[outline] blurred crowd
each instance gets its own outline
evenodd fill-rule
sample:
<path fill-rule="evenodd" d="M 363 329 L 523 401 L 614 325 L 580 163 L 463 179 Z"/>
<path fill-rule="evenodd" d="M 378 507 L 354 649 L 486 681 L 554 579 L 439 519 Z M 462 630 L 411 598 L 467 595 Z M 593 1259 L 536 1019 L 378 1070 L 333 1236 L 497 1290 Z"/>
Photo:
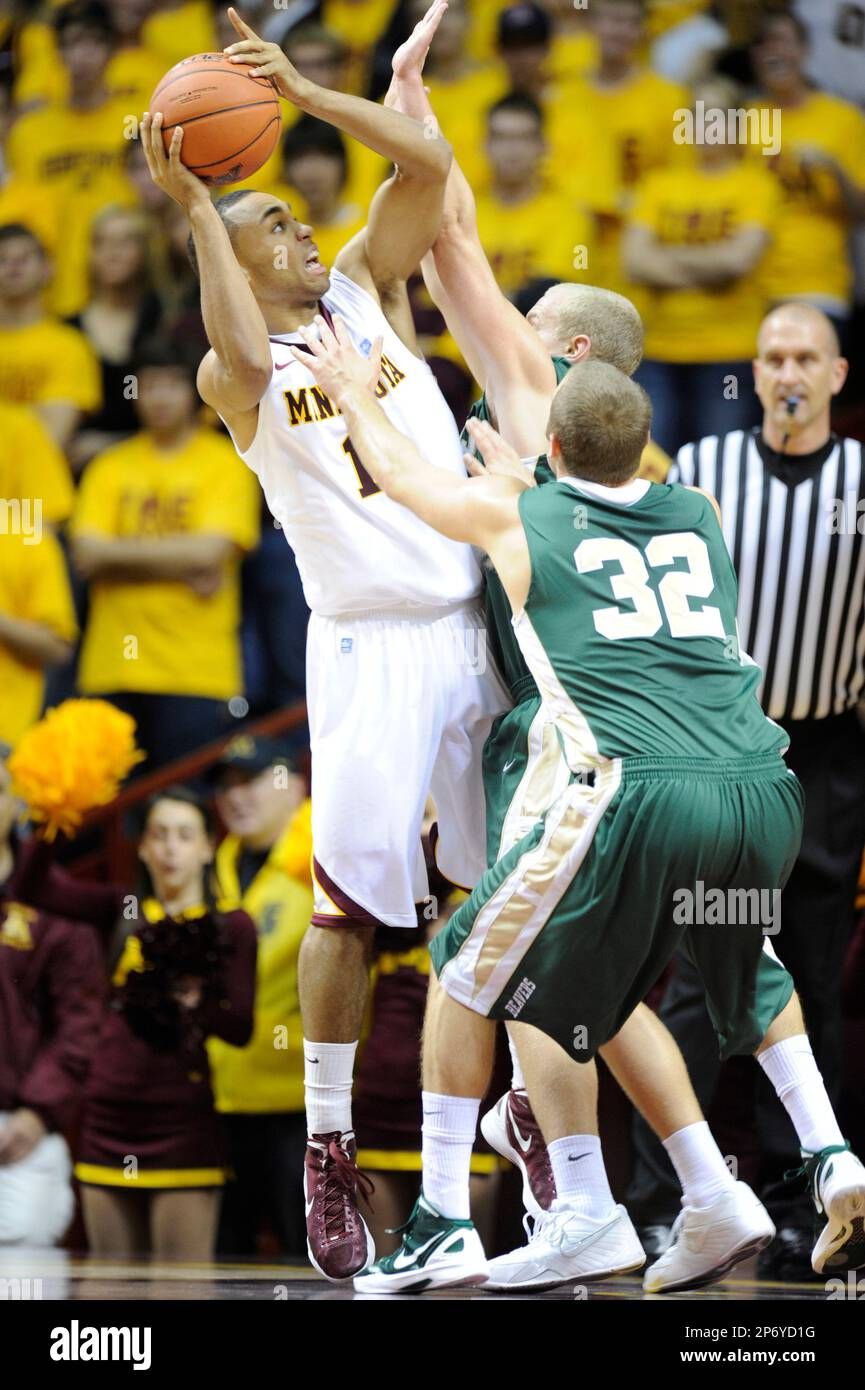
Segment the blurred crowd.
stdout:
<path fill-rule="evenodd" d="M 77 691 L 116 698 L 138 718 L 151 765 L 159 765 L 243 720 L 302 698 L 305 607 L 293 562 L 252 481 L 196 397 L 193 370 L 206 349 L 183 212 L 151 183 L 137 134 L 139 118 L 165 70 L 191 52 L 218 49 L 232 38 L 222 6 L 204 1 L 76 0 L 60 5 L 1 0 L 0 31 L 0 487 L 6 520 L 0 575 L 0 737 L 12 744 L 44 705 Z M 549 282 L 580 279 L 626 292 L 645 315 L 647 356 L 639 376 L 654 400 L 654 440 L 669 454 L 696 435 L 758 422 L 749 363 L 760 318 L 774 299 L 806 298 L 830 314 L 854 363 L 840 408 L 846 434 L 861 434 L 863 409 L 857 225 L 865 213 L 865 67 L 861 37 L 829 0 L 780 5 L 690 0 L 594 0 L 590 6 L 451 0 L 426 73 L 434 110 L 476 192 L 480 234 L 501 285 L 526 309 Z M 425 9 L 422 0 L 297 0 L 247 6 L 248 17 L 313 81 L 379 98 L 387 87 L 391 54 Z M 281 193 L 312 225 L 325 264 L 361 226 L 375 185 L 389 172 L 376 155 L 283 103 L 283 140 L 250 185 Z M 420 278 L 410 289 L 421 341 L 460 425 L 476 388 Z M 698 107 L 781 114 L 781 137 L 754 123 L 749 144 L 690 143 L 675 132 Z"/>
<path fill-rule="evenodd" d="M 292 556 L 246 468 L 195 390 L 195 370 L 206 348 L 183 211 L 151 183 L 138 137 L 138 121 L 166 70 L 189 54 L 217 50 L 234 39 L 222 5 L 205 0 L 0 0 L 0 741 L 12 747 L 46 707 L 74 694 L 102 696 L 134 716 L 150 771 L 304 695 L 305 604 Z M 750 366 L 759 323 L 773 301 L 807 299 L 831 316 L 852 369 L 835 411 L 840 433 L 865 439 L 865 113 L 865 34 L 861 10 L 829 0 L 552 0 L 507 5 L 503 0 L 450 0 L 426 68 L 432 107 L 476 194 L 480 237 L 502 287 L 525 312 L 556 281 L 586 281 L 628 294 L 645 318 L 646 358 L 637 376 L 653 398 L 655 442 L 670 456 L 696 436 L 760 423 Z M 267 800 L 277 753 L 254 742 L 223 765 L 217 800 L 230 839 L 219 849 L 220 886 L 255 919 L 270 981 L 290 977 L 312 904 L 306 872 L 293 867 L 304 797 L 293 748 L 283 754 L 291 780 L 281 802 Z M 219 1107 L 236 1121 L 229 1137 L 235 1171 L 249 1179 L 223 1225 L 222 1248 L 233 1253 L 253 1248 L 263 1192 L 281 1249 L 303 1251 L 298 1193 L 280 1207 L 278 1174 L 303 1151 L 299 1060 L 289 1083 L 273 1081 L 272 1020 L 260 992 L 253 1045 L 242 1064 L 232 1043 L 252 1034 L 252 1004 L 231 998 L 225 1012 L 241 1022 L 216 1045 Z M 381 100 L 389 82 L 391 56 L 427 7 L 425 0 L 254 0 L 242 13 L 313 82 Z M 280 194 L 312 225 L 324 264 L 363 226 L 371 195 L 390 170 L 375 154 L 282 102 L 283 136 L 270 160 L 246 185 Z M 409 288 L 420 342 L 460 426 L 478 389 L 418 276 Z M 715 143 L 683 134 L 711 110 L 753 112 L 748 141 Z M 150 1213 L 171 1254 L 171 1232 L 216 1228 L 216 1207 Z M 99 1137 L 99 1106 L 118 1098 L 96 1088 L 85 1138 L 91 1166 L 109 1168 L 117 1157 Z M 210 1090 L 198 1092 L 206 1170 L 223 1170 L 225 1141 L 205 1132 Z M 202 1045 L 170 1097 L 183 1110 L 205 1071 Z M 413 961 L 382 955 L 381 979 L 409 969 L 423 992 L 424 952 Z M 58 1129 L 66 1123 L 38 1087 L 21 1101 Z M 123 989 L 122 940 L 112 943 L 114 989 Z M 193 838 L 208 826 L 180 797 Z M 93 1229 L 112 1230 L 113 1213 L 104 1206 Z M 36 930 L 26 917 L 2 933 Z M 176 815 L 162 836 L 180 835 Z"/>

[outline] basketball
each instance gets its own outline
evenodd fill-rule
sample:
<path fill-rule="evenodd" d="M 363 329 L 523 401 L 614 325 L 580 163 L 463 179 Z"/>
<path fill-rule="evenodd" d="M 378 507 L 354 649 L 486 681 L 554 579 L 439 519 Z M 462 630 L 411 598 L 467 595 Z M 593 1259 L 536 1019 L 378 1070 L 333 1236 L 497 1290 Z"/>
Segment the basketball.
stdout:
<path fill-rule="evenodd" d="M 186 58 L 171 68 L 154 91 L 149 108 L 151 113 L 163 112 L 163 139 L 167 152 L 176 126 L 183 128 L 182 160 L 185 166 L 209 185 L 233 184 L 252 176 L 266 161 L 276 146 L 282 126 L 277 94 L 269 78 L 252 78 L 244 66 L 231 64 L 223 53 L 203 53 Z"/>

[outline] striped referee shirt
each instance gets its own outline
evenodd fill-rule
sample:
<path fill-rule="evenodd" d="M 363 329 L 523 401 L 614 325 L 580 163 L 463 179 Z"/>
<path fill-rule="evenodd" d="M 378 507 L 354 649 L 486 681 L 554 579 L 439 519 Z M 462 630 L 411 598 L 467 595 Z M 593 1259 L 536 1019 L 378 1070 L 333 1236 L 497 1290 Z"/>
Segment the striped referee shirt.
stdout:
<path fill-rule="evenodd" d="M 805 456 L 781 457 L 766 445 L 758 431 L 739 430 L 689 443 L 680 450 L 667 481 L 700 486 L 716 497 L 722 512 L 724 537 L 739 581 L 738 622 L 741 646 L 764 672 L 758 695 L 769 718 L 785 721 L 824 717 L 845 712 L 865 696 L 865 472 L 862 443 L 832 435 L 822 449 Z"/>

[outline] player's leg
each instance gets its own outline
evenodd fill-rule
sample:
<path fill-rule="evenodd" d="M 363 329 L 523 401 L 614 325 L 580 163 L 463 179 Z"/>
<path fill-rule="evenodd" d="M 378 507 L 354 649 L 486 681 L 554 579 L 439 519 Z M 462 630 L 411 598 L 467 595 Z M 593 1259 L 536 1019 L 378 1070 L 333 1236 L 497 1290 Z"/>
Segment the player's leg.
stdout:
<path fill-rule="evenodd" d="M 424 898 L 427 878 L 418 851 L 423 810 L 439 733 L 438 690 L 430 659 L 433 623 L 381 617 L 330 619 L 312 615 L 308 640 L 308 701 L 312 754 L 314 916 L 300 952 L 298 983 L 304 1030 L 306 1102 L 309 1138 L 305 1168 L 309 1258 L 326 1277 L 337 1281 L 350 1278 L 370 1261 L 375 1251 L 358 1206 L 358 1192 L 368 1185 L 358 1171 L 350 1105 L 354 1063 L 367 998 L 373 934 L 377 925 L 415 929 L 417 922 L 416 902 Z"/>
<path fill-rule="evenodd" d="M 796 1131 L 803 1157 L 803 1169 L 818 1213 L 826 1217 L 812 1254 L 812 1267 L 816 1273 L 837 1273 L 865 1267 L 865 1168 L 845 1140 L 810 1045 L 798 997 L 794 992 L 780 1013 L 773 1019 L 755 1056 L 785 1108 Z"/>

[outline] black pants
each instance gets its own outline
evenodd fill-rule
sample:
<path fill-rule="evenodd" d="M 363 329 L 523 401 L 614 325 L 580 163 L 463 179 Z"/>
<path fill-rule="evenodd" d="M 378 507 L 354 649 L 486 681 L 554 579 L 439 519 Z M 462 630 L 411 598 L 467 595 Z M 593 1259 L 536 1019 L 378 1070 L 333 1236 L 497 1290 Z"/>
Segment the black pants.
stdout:
<path fill-rule="evenodd" d="M 204 697 L 124 691 L 106 693 L 99 696 L 134 718 L 137 726 L 136 742 L 147 753 L 147 759 L 136 767 L 133 776 L 140 776 L 185 756 L 228 733 L 234 724 L 227 702 Z"/>
<path fill-rule="evenodd" d="M 805 819 L 801 852 L 781 898 L 781 930 L 771 944 L 794 978 L 814 1053 L 833 1104 L 840 1091 L 842 1053 L 841 981 L 844 958 L 854 924 L 854 896 L 865 843 L 865 736 L 854 711 L 818 721 L 796 721 L 786 726 L 791 740 L 786 759 L 799 778 L 805 791 Z M 758 1188 L 776 1224 L 808 1224 L 811 1207 L 807 1195 L 783 1181 L 784 1171 L 801 1163 L 794 1127 L 765 1076 L 755 1063 L 755 1123 L 761 1158 Z M 677 954 L 674 973 L 658 1013 L 682 1050 L 700 1105 L 707 1111 L 714 1093 L 720 1068 L 717 1043 L 706 1009 L 702 983 L 684 957 Z M 670 1224 L 680 1209 L 680 1187 L 662 1145 L 639 1115 L 634 1118 L 635 1166 L 626 1202 L 637 1224 Z"/>
<path fill-rule="evenodd" d="M 283 1255 L 299 1262 L 306 1262 L 306 1235 L 303 1187 L 303 1167 L 306 1144 L 306 1118 L 303 1112 L 262 1114 L 232 1114 L 223 1116 L 235 1178 L 225 1188 L 217 1245 L 219 1255 L 234 1257 L 255 1255 L 260 1230 L 265 1221 L 278 1240 Z"/>

